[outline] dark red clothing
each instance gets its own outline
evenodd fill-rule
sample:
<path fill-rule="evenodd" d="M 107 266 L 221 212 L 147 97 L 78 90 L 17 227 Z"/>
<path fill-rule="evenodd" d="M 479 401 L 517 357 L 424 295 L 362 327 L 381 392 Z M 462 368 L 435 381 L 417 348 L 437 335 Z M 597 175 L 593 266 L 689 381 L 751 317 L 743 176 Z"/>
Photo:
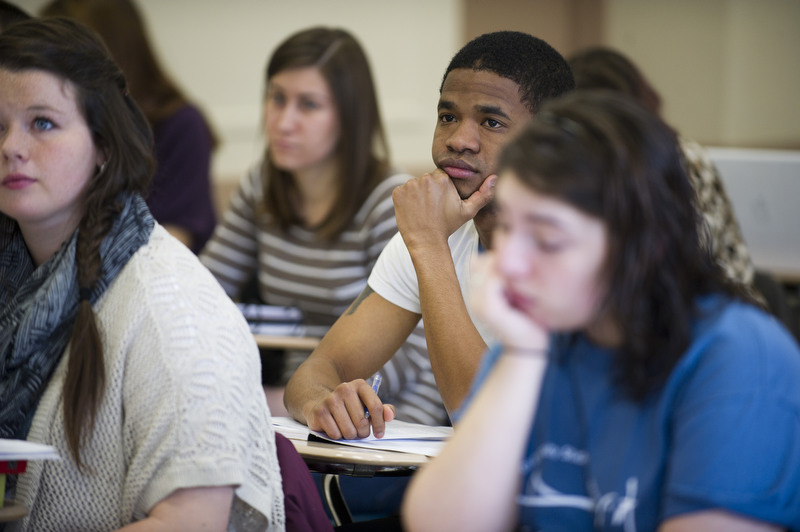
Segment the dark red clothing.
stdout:
<path fill-rule="evenodd" d="M 286 532 L 320 532 L 333 531 L 333 527 L 325 511 L 315 484 L 305 463 L 289 440 L 276 431 L 275 435 L 278 459 L 280 466 L 283 485 L 286 519 Z"/>

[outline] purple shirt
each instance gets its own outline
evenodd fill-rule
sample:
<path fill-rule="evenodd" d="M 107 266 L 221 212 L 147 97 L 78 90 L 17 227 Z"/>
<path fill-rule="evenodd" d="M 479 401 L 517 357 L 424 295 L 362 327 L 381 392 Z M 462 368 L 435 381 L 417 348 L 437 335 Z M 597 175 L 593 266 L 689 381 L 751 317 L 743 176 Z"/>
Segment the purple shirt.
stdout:
<path fill-rule="evenodd" d="M 154 149 L 157 166 L 149 194 L 146 201 L 154 218 L 162 225 L 175 225 L 188 231 L 193 237 L 192 251 L 198 253 L 213 232 L 216 220 L 211 188 L 210 169 L 212 146 L 212 136 L 208 126 L 200 111 L 192 105 L 186 105 L 153 127 L 154 139 Z"/>

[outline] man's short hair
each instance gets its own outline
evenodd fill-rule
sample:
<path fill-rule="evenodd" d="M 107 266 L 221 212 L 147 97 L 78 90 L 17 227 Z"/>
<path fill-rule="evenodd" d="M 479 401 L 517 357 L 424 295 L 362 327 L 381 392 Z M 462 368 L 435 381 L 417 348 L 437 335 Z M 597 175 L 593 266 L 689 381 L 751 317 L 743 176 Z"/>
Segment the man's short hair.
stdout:
<path fill-rule="evenodd" d="M 522 32 L 510 31 L 500 31 L 481 35 L 472 40 L 459 50 L 450 62 L 443 77 L 442 84 L 452 70 L 461 68 L 491 72 L 515 82 L 519 86 L 520 101 L 534 114 L 543 100 L 561 95 L 575 89 L 575 82 L 569 65 L 562 55 L 543 40 Z"/>
<path fill-rule="evenodd" d="M 0 0 L 0 33 L 13 24 L 19 22 L 30 19 L 31 17 L 28 13 L 15 5 L 3 0 Z"/>

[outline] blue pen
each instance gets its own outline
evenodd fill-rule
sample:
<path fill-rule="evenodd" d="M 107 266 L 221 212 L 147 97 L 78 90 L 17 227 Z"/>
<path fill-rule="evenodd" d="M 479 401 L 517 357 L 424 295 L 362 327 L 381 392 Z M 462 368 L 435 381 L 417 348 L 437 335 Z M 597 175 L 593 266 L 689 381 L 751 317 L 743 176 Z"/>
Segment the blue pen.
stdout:
<path fill-rule="evenodd" d="M 371 387 L 373 391 L 377 394 L 381 384 L 382 378 L 379 373 L 374 375 Z M 366 406 L 365 407 L 365 418 L 369 418 L 370 414 Z"/>

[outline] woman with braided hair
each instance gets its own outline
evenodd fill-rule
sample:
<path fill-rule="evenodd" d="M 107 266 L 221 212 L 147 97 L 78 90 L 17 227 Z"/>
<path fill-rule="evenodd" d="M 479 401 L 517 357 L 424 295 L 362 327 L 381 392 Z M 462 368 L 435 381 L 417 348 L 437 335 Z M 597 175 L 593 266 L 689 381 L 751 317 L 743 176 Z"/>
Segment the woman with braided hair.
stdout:
<path fill-rule="evenodd" d="M 74 21 L 56 18 L 17 23 L 0 36 L 0 362 L 0 436 L 52 444 L 62 460 L 31 463 L 27 473 L 11 480 L 8 494 L 31 511 L 18 527 L 23 530 L 241 530 L 284 530 L 284 521 L 280 474 L 268 410 L 260 387 L 258 350 L 241 314 L 196 257 L 153 219 L 142 198 L 153 172 L 152 134 L 146 119 L 129 95 L 125 78 L 98 37 Z"/>

